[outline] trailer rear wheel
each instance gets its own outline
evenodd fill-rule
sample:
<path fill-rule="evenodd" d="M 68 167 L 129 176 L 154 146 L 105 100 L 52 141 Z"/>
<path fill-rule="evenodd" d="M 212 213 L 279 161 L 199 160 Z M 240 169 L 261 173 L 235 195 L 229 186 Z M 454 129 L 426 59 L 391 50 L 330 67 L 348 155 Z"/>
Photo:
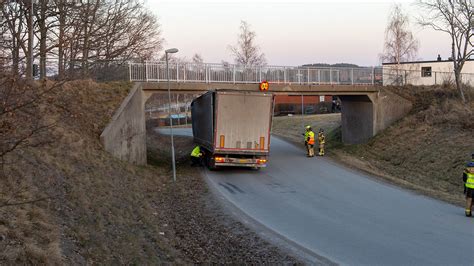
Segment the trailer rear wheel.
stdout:
<path fill-rule="evenodd" d="M 216 165 L 215 167 L 215 163 L 212 159 L 212 158 L 213 157 L 206 155 L 210 153 L 206 153 L 205 159 L 205 163 L 207 167 L 210 171 L 213 171 L 217 169 Z"/>

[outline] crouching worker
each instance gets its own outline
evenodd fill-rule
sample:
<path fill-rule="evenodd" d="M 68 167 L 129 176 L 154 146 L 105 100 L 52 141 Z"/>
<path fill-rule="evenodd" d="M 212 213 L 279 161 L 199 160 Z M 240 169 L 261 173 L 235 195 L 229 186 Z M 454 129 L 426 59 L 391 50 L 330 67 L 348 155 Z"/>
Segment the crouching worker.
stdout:
<path fill-rule="evenodd" d="M 194 165 L 202 166 L 203 164 L 203 151 L 202 153 L 199 145 L 198 145 L 192 150 L 191 155 L 191 162 L 192 160 L 191 166 L 196 166 Z"/>
<path fill-rule="evenodd" d="M 473 198 L 474 194 L 474 151 L 471 155 L 471 160 L 470 162 L 466 164 L 466 167 L 463 173 L 464 189 L 466 197 L 466 205 L 465 214 L 467 217 L 471 217 L 472 215 Z"/>

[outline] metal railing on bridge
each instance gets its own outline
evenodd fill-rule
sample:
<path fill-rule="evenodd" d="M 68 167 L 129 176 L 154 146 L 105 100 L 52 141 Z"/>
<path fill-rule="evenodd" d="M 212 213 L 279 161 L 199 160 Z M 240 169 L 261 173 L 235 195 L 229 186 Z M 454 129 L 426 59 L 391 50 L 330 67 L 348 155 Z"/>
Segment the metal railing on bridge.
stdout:
<path fill-rule="evenodd" d="M 278 84 L 312 84 L 357 85 L 370 85 L 382 83 L 382 68 L 361 67 L 357 68 L 333 67 L 321 67 L 301 66 L 297 67 L 281 66 L 263 66 L 247 67 L 238 65 L 230 64 L 198 63 L 174 63 L 169 63 L 170 75 L 170 80 L 176 82 L 211 83 L 259 83 L 265 80 L 271 83 Z M 166 61 L 159 62 L 129 63 L 129 75 L 130 81 L 155 82 L 160 82 L 167 81 L 166 68 Z"/>

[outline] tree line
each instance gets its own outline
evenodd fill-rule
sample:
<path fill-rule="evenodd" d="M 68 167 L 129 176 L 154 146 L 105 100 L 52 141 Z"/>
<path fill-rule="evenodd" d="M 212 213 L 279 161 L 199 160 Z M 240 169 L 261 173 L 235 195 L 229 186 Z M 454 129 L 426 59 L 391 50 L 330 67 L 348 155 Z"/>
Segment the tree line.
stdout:
<path fill-rule="evenodd" d="M 54 59 L 57 63 L 57 74 L 61 79 L 67 75 L 79 75 L 83 77 L 87 77 L 98 61 L 107 64 L 114 61 L 122 62 L 132 59 L 146 60 L 151 58 L 157 51 L 161 50 L 162 42 L 160 26 L 155 15 L 145 8 L 144 3 L 139 0 L 51 0 L 47 1 L 23 0 L 0 2 L 0 7 L 2 11 L 0 21 L 0 65 L 17 75 L 25 73 L 27 77 L 32 77 L 33 62 L 38 62 L 39 78 L 47 77 L 47 60 Z"/>

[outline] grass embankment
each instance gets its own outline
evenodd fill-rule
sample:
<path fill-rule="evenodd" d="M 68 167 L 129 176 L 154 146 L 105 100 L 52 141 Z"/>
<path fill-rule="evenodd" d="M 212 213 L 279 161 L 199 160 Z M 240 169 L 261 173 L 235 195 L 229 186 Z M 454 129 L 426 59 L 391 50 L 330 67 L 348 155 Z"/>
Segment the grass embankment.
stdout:
<path fill-rule="evenodd" d="M 169 161 L 169 151 L 167 139 L 151 134 L 148 143 L 154 147 L 149 154 L 150 166 L 136 166 L 120 161 L 104 151 L 99 141 L 100 134 L 130 89 L 131 83 L 98 84 L 91 81 L 69 82 L 58 89 L 54 99 L 48 99 L 52 106 L 47 118 L 58 123 L 46 134 L 51 143 L 37 147 L 23 147 L 8 155 L 5 167 L 5 177 L 0 178 L 0 265 L 7 264 L 161 264 L 174 263 L 181 264 L 205 262 L 224 263 L 254 263 L 268 262 L 291 263 L 295 261 L 260 239 L 239 223 L 223 215 L 208 193 L 205 184 L 196 169 L 187 167 L 189 150 L 192 144 L 190 138 L 177 138 L 178 182 L 173 183 Z"/>
<path fill-rule="evenodd" d="M 461 177 L 463 166 L 470 157 L 470 153 L 474 150 L 474 122 L 472 118 L 474 114 L 474 97 L 472 89 L 468 93 L 471 99 L 466 105 L 460 102 L 457 91 L 451 88 L 441 87 L 406 87 L 401 89 L 393 88 L 387 88 L 413 102 L 413 109 L 407 116 L 380 133 L 365 144 L 355 145 L 341 145 L 340 140 L 340 118 L 335 116 L 323 118 L 314 117 L 313 121 L 304 123 L 316 125 L 315 130 L 328 118 L 332 118 L 336 126 L 334 130 L 328 133 L 328 154 L 342 163 L 374 174 L 390 182 L 442 200 L 457 204 L 463 204 L 462 181 Z M 301 142 L 301 123 L 297 121 L 283 123 L 291 125 L 288 131 L 274 131 L 274 133 L 285 136 L 294 136 L 294 141 Z M 275 118 L 275 128 L 283 127 L 281 121 Z M 282 120 L 291 120 L 295 118 L 285 118 Z"/>
<path fill-rule="evenodd" d="M 56 98 L 51 102 L 55 109 L 47 115 L 58 124 L 50 130 L 48 137 L 52 144 L 35 147 L 21 148 L 7 157 L 6 174 L 8 178 L 0 180 L 0 202 L 18 203 L 18 205 L 0 207 L 0 233 L 3 239 L 0 243 L 0 264 L 9 263 L 53 264 L 120 263 L 120 264 L 139 263 L 166 262 L 167 258 L 159 244 L 158 238 L 163 225 L 153 214 L 157 208 L 149 199 L 158 193 L 165 175 L 157 173 L 151 168 L 138 168 L 113 158 L 103 150 L 99 142 L 99 135 L 110 119 L 116 109 L 127 94 L 131 84 L 121 83 L 97 84 L 91 81 L 69 82 L 56 90 Z M 21 204 L 21 202 L 39 200 L 33 204 Z"/>

